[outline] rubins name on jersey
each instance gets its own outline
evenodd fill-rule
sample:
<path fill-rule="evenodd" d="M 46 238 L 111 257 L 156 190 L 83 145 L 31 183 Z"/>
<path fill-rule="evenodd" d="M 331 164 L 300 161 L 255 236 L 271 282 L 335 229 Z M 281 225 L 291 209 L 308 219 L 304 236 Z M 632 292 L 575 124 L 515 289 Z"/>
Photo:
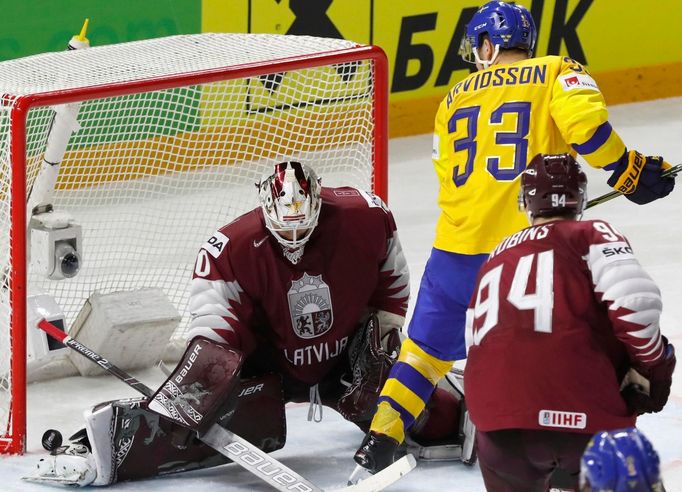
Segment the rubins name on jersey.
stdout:
<path fill-rule="evenodd" d="M 506 238 L 491 252 L 489 257 L 491 258 L 505 250 L 511 248 L 528 240 L 540 240 L 546 238 L 550 231 L 551 224 L 545 225 L 530 227 L 522 230 Z"/>

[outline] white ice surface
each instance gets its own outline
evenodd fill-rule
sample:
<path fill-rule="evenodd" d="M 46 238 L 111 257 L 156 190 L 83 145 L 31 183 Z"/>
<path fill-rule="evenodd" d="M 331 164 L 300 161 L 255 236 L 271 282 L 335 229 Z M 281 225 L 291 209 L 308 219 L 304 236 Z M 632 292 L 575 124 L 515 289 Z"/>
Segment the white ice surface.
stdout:
<path fill-rule="evenodd" d="M 640 208 L 621 197 L 587 212 L 586 218 L 602 218 L 612 223 L 629 238 L 639 259 L 662 289 L 664 304 L 662 331 L 682 351 L 682 190 L 678 189 L 667 199 Z M 431 135 L 394 139 L 390 145 L 390 172 L 389 203 L 395 215 L 412 276 L 412 308 L 423 269 L 431 247 L 438 210 L 435 204 L 437 185 L 430 161 Z M 135 395 L 128 387 L 110 377 L 71 378 L 56 382 L 34 384 L 29 387 L 28 426 L 28 453 L 20 457 L 0 458 L 0 491 L 46 490 L 44 486 L 21 482 L 20 477 L 32 471 L 41 454 L 40 437 L 45 429 L 58 428 L 66 435 L 77 430 L 81 424 L 81 412 L 86 406 L 103 400 Z M 274 454 L 281 461 L 324 488 L 340 488 L 353 468 L 352 455 L 362 438 L 362 433 L 331 410 L 325 409 L 323 423 L 306 423 L 307 408 L 302 404 L 288 407 L 288 441 L 286 447 Z M 649 154 L 663 154 L 671 163 L 678 163 L 682 157 L 682 97 L 652 102 L 617 106 L 611 109 L 611 122 L 629 146 Z M 678 366 L 669 403 L 662 413 L 641 417 L 638 424 L 659 450 L 666 485 L 669 491 L 682 491 L 682 371 Z M 235 465 L 226 466 L 159 479 L 115 485 L 115 490 L 128 491 L 192 490 L 192 492 L 224 490 L 269 490 L 261 482 Z M 440 490 L 481 491 L 483 487 L 478 468 L 467 468 L 458 463 L 423 463 L 390 490 Z M 609 191 L 604 173 L 587 168 L 590 196 L 595 197 Z M 135 374 L 152 387 L 163 379 L 159 371 L 149 370 Z"/>

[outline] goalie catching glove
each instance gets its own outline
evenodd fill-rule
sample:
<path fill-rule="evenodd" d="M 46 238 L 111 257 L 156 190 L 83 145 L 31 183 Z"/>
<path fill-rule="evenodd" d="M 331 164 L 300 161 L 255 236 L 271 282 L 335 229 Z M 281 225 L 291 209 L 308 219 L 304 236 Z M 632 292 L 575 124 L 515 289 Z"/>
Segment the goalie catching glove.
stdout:
<path fill-rule="evenodd" d="M 349 346 L 349 361 L 352 372 L 352 381 L 346 392 L 338 401 L 337 410 L 345 419 L 354 422 L 370 421 L 374 414 L 380 392 L 397 357 L 400 349 L 400 341 L 398 328 L 399 324 L 393 323 L 391 316 L 399 317 L 390 313 L 380 311 L 379 313 L 370 313 L 365 322 L 359 328 Z M 377 314 L 383 317 L 382 323 Z"/>
<path fill-rule="evenodd" d="M 616 190 L 622 193 L 631 201 L 638 204 L 645 204 L 668 195 L 673 190 L 675 182 L 673 177 L 663 177 L 661 172 L 672 167 L 659 156 L 645 156 L 636 151 L 632 150 L 625 152 L 619 160 L 617 165 L 607 183 Z"/>

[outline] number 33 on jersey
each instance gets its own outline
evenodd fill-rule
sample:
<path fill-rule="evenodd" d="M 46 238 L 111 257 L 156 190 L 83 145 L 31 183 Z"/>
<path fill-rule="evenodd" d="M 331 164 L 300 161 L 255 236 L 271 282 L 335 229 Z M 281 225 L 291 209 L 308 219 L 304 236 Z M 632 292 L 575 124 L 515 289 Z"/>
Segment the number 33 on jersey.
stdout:
<path fill-rule="evenodd" d="M 440 182 L 439 205 L 443 210 L 437 226 L 435 248 L 462 254 L 488 253 L 503 238 L 525 227 L 528 219 L 517 208 L 519 177 L 531 158 L 539 153 L 554 154 L 579 151 L 592 166 L 600 168 L 619 160 L 625 149 L 623 142 L 610 127 L 605 102 L 595 82 L 581 65 L 567 57 L 547 56 L 489 68 L 472 74 L 452 88 L 440 105 L 436 118 L 432 159 Z"/>

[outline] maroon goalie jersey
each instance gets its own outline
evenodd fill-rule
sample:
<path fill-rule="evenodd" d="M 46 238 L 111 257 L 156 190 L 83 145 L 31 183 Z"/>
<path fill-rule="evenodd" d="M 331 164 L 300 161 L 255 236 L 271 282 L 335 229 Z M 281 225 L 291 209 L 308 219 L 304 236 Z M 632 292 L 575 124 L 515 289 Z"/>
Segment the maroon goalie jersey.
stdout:
<path fill-rule="evenodd" d="M 565 220 L 529 227 L 505 239 L 492 253 L 480 272 L 467 317 L 468 358 L 464 377 L 467 403 L 472 420 L 480 431 L 518 428 L 594 433 L 600 430 L 632 426 L 635 422 L 619 392 L 622 379 L 629 368 L 650 366 L 661 358 L 664 350 L 658 323 L 662 307 L 659 289 L 636 260 L 626 239 L 606 222 Z"/>
<path fill-rule="evenodd" d="M 369 307 L 405 317 L 409 293 L 409 276 L 393 217 L 380 199 L 369 193 L 345 187 L 341 188 L 322 188 L 322 204 L 318 224 L 307 243 L 301 259 L 296 265 L 284 258 L 281 246 L 265 226 L 262 211 L 258 208 L 238 218 L 218 231 L 204 244 L 199 253 L 191 286 L 190 309 L 193 317 L 189 337 L 203 335 L 241 350 L 248 356 L 257 348 L 269 351 L 281 373 L 310 385 L 318 383 L 346 354 L 346 349 L 362 317 Z"/>

